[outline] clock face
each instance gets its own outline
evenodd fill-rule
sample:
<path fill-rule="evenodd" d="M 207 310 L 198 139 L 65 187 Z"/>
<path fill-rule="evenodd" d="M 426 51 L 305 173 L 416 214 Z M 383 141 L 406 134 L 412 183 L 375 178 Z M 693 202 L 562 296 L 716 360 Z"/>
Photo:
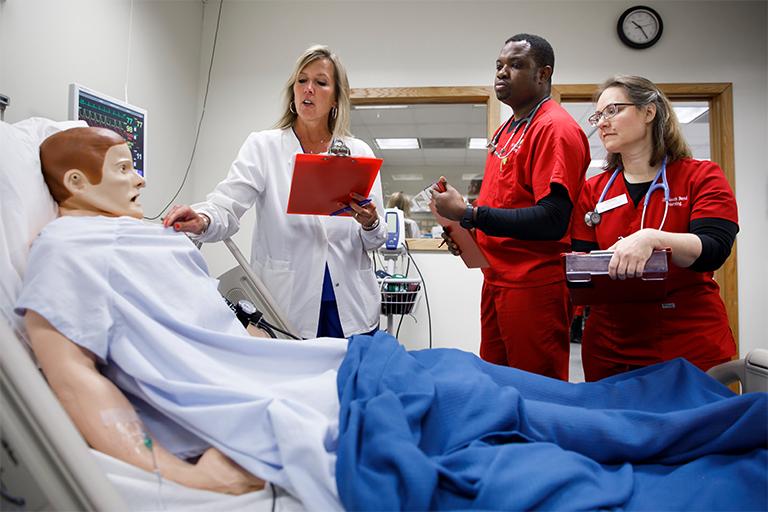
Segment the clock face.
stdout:
<path fill-rule="evenodd" d="M 619 19 L 618 28 L 618 32 L 622 41 L 629 46 L 635 48 L 648 48 L 657 42 L 661 35 L 663 25 L 660 16 L 653 9 L 645 7 L 636 7 L 626 10 Z"/>

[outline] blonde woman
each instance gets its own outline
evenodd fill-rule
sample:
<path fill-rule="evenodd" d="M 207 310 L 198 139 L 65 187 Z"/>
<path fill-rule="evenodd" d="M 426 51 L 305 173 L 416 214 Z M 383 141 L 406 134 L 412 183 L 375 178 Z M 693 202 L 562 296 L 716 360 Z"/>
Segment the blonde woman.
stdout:
<path fill-rule="evenodd" d="M 692 159 L 669 100 L 651 81 L 638 76 L 618 76 L 608 80 L 599 88 L 595 113 L 590 117 L 608 153 L 606 171 L 585 182 L 572 222 L 573 249 L 580 251 L 607 249 L 614 251 L 609 266 L 610 277 L 623 280 L 640 276 L 654 249 L 671 248 L 671 264 L 667 285 L 667 296 L 659 301 L 593 305 L 583 334 L 582 355 L 586 380 L 597 380 L 618 373 L 682 356 L 703 370 L 730 359 L 735 353 L 735 343 L 713 273 L 728 257 L 738 229 L 736 200 L 723 172 L 716 163 Z"/>
<path fill-rule="evenodd" d="M 405 232 L 406 238 L 418 238 L 420 235 L 420 230 L 417 222 L 410 218 L 411 216 L 411 210 L 410 208 L 411 198 L 403 192 L 399 191 L 391 195 L 386 206 L 389 208 L 399 208 L 403 213 L 405 225 Z"/>
<path fill-rule="evenodd" d="M 275 129 L 251 133 L 243 145 L 227 176 L 207 197 L 207 201 L 191 206 L 174 206 L 164 220 L 164 224 L 195 235 L 202 242 L 218 241 L 229 237 L 239 229 L 239 218 L 252 206 L 256 211 L 251 251 L 251 266 L 267 287 L 301 337 L 347 337 L 376 330 L 379 322 L 380 294 L 367 252 L 382 245 L 385 239 L 385 228 L 378 215 L 384 205 L 378 176 L 371 191 L 371 202 L 362 207 L 350 198 L 353 217 L 329 217 L 286 214 L 294 159 L 297 153 L 326 153 L 334 139 L 341 139 L 350 149 L 352 155 L 374 157 L 373 152 L 367 144 L 349 134 L 350 111 L 349 86 L 346 72 L 338 57 L 325 46 L 312 46 L 300 56 L 286 85 L 283 113 Z"/>

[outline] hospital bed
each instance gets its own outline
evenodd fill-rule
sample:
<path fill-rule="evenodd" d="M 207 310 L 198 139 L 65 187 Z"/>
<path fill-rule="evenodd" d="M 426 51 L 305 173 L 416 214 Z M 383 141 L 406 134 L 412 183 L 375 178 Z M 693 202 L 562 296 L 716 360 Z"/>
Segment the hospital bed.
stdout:
<path fill-rule="evenodd" d="M 157 476 L 89 448 L 46 383 L 24 341 L 25 335 L 21 322 L 13 313 L 13 305 L 19 291 L 28 247 L 37 232 L 55 216 L 55 209 L 39 172 L 38 145 L 44 138 L 60 130 L 85 124 L 81 122 L 55 122 L 44 119 L 32 119 L 13 125 L 0 122 L 0 318 L 0 438 L 0 510 L 213 510 L 302 510 L 300 502 L 279 489 L 268 487 L 264 490 L 240 496 L 231 496 L 189 488 L 164 480 L 158 485 Z M 232 241 L 225 242 L 239 265 L 221 276 L 219 291 L 233 303 L 243 298 L 251 301 L 273 325 L 290 332 L 293 328 L 276 307 L 268 291 L 250 270 L 243 255 Z"/>
<path fill-rule="evenodd" d="M 24 343 L 20 320 L 13 317 L 12 310 L 23 269 L 23 254 L 32 238 L 49 219 L 52 211 L 41 212 L 41 205 L 34 193 L 44 187 L 36 166 L 37 144 L 46 136 L 71 124 L 36 119 L 25 126 L 26 133 L 11 146 L 9 140 L 10 125 L 0 122 L 0 185 L 2 216 L 0 237 L 1 293 L 3 317 L 0 321 L 0 385 L 2 433 L 1 457 L 3 492 L 10 500 L 23 497 L 25 501 L 18 509 L 107 510 L 273 510 L 301 510 L 302 504 L 287 494 L 271 489 L 234 497 L 187 488 L 168 481 L 158 482 L 154 475 L 93 450 L 88 447 L 45 382 Z M 275 323 L 290 330 L 290 326 L 277 310 L 272 309 L 269 294 L 252 276 L 243 256 L 229 247 L 241 267 L 222 276 L 220 290 L 231 299 L 246 297 L 257 303 Z M 745 385 L 764 390 L 768 387 L 768 351 L 748 355 L 746 361 L 731 363 L 710 373 L 726 380 L 739 379 Z M 14 502 L 4 499 L 3 510 L 13 510 Z M 27 176 L 20 172 L 22 164 L 26 165 Z M 28 179 L 32 174 L 38 183 Z"/>

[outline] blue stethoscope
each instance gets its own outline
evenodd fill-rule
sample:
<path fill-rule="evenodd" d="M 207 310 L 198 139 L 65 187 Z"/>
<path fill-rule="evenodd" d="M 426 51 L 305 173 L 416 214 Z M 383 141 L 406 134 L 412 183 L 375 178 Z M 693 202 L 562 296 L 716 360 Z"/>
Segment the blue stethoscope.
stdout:
<path fill-rule="evenodd" d="M 665 157 L 660 168 L 645 195 L 640 225 L 640 229 L 643 229 L 647 207 L 653 192 L 658 189 L 663 189 L 665 206 L 662 219 L 658 229 L 660 230 L 663 228 L 668 212 L 670 197 L 670 191 L 667 180 L 666 167 L 667 159 Z M 618 175 L 622 172 L 623 167 L 618 167 L 613 173 L 603 190 L 596 205 L 594 210 L 587 212 L 584 219 L 585 223 L 588 227 L 593 227 L 597 225 L 601 222 L 601 214 L 597 211 L 597 206 L 603 202 L 608 191 Z"/>

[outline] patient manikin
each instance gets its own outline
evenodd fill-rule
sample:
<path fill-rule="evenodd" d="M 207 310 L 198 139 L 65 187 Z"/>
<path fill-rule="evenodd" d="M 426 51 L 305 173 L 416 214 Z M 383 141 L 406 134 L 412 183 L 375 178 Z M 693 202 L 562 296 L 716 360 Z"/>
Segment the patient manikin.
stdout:
<path fill-rule="evenodd" d="M 51 386 L 78 428 L 92 447 L 117 458 L 151 471 L 160 471 L 163 477 L 192 487 L 236 494 L 262 488 L 265 482 L 248 473 L 215 448 L 208 448 L 193 465 L 169 452 L 155 440 L 135 412 L 134 406 L 116 386 L 99 372 L 102 361 L 96 355 L 66 338 L 42 316 L 31 308 L 26 312 L 25 321 L 34 352 Z M 111 130 L 97 128 L 74 128 L 50 137 L 41 145 L 41 160 L 47 185 L 59 206 L 61 221 L 69 217 L 85 217 L 109 223 L 121 217 L 142 218 L 143 210 L 138 199 L 145 180 L 134 171 L 131 152 L 123 139 Z M 109 228 L 100 231 L 90 226 L 86 230 L 108 236 L 113 233 Z M 122 218 L 118 220 L 141 227 L 143 223 Z M 96 316 L 96 306 L 89 314 Z M 59 293 L 54 287 L 50 293 Z"/>
<path fill-rule="evenodd" d="M 768 396 L 756 393 L 737 396 L 684 361 L 677 360 L 594 383 L 576 385 L 485 362 L 466 352 L 442 349 L 407 352 L 386 333 L 351 338 L 290 341 L 250 337 L 227 307 L 199 252 L 183 234 L 143 221 L 138 196 L 145 182 L 133 172 L 128 146 L 110 131 L 78 127 L 49 137 L 40 147 L 45 179 L 60 207 L 61 216 L 44 228 L 33 244 L 16 312 L 23 314 L 33 349 L 51 386 L 91 447 L 185 485 L 235 494 L 261 488 L 266 480 L 287 490 L 311 510 L 544 509 L 766 509 L 768 461 Z"/>

